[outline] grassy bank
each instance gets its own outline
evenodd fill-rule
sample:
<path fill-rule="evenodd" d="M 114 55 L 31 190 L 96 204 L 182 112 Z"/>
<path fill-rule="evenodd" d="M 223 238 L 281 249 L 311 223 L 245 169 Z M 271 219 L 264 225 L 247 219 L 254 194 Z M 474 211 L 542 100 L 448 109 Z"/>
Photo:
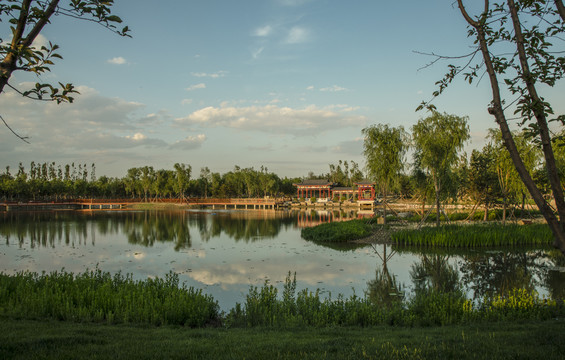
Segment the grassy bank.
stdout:
<path fill-rule="evenodd" d="M 17 320 L 12 318 L 0 317 L 0 332 L 4 335 L 0 345 L 0 358 L 5 359 L 209 359 L 433 359 L 441 358 L 472 359 L 562 359 L 565 352 L 565 342 L 562 337 L 563 320 L 536 321 L 525 323 L 504 322 L 425 328 L 400 328 L 392 327 L 350 328 L 238 329 L 192 329 L 173 327 L 141 327 L 64 322 L 49 320 L 43 321 Z"/>
<path fill-rule="evenodd" d="M 434 227 L 424 227 L 420 229 L 406 229 L 395 232 L 391 235 L 392 242 L 399 245 L 404 245 L 424 247 L 456 247 L 473 248 L 482 247 L 505 246 L 544 245 L 550 245 L 553 241 L 553 237 L 547 224 L 532 224 L 527 226 L 511 224 L 504 225 L 498 224 L 474 224 L 472 225 L 445 225 L 438 228 Z"/>
<path fill-rule="evenodd" d="M 527 320 L 544 320 L 565 317 L 565 302 L 561 300 L 550 300 L 539 297 L 536 293 L 520 289 L 511 290 L 505 297 L 485 299 L 478 303 L 466 299 L 463 293 L 458 291 L 447 293 L 432 291 L 424 291 L 408 299 L 400 297 L 385 303 L 379 302 L 378 297 L 352 295 L 347 298 L 340 295 L 334 298 L 322 297 L 317 290 L 312 292 L 307 289 L 296 292 L 296 278 L 287 277 L 282 294 L 272 285 L 267 282 L 261 287 L 251 287 L 242 304 L 238 303 L 226 313 L 220 313 L 216 301 L 210 296 L 203 294 L 198 290 L 178 285 L 178 278 L 173 273 L 165 279 L 148 279 L 144 281 L 132 281 L 130 277 L 118 274 L 113 277 L 98 270 L 77 275 L 61 272 L 48 274 L 22 273 L 13 276 L 0 274 L 0 316 L 28 319 L 48 319 L 111 324 L 168 325 L 190 327 L 213 327 L 236 328 L 269 327 L 279 328 L 294 327 L 332 327 L 393 325 L 398 326 L 431 326 L 461 324 L 490 321 Z"/>

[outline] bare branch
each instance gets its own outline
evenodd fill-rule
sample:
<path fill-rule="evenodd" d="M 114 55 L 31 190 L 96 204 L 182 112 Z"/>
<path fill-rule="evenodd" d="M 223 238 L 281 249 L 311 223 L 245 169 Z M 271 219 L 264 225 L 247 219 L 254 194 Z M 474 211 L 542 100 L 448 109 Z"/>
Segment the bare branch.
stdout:
<path fill-rule="evenodd" d="M 7 123 L 1 115 L 0 114 L 0 118 L 3 122 L 6 127 L 17 137 L 23 141 L 29 144 L 30 144 L 30 142 L 26 140 L 30 137 L 25 136 L 21 136 L 12 129 Z"/>

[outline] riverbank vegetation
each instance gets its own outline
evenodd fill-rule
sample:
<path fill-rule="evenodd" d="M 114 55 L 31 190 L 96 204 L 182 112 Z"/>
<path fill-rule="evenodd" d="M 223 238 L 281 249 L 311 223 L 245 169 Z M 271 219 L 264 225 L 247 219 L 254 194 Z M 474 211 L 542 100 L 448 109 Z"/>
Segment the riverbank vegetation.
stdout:
<path fill-rule="evenodd" d="M 407 326 L 432 326 L 462 324 L 486 321 L 530 320 L 541 321 L 563 317 L 565 313 L 565 301 L 542 298 L 533 290 L 513 289 L 505 296 L 495 296 L 477 301 L 469 300 L 456 286 L 439 288 L 419 286 L 414 296 L 396 296 L 393 301 L 380 302 L 378 296 L 371 295 L 378 287 L 370 286 L 366 296 L 360 297 L 355 294 L 347 298 L 340 295 L 324 297 L 318 291 L 296 290 L 296 276 L 287 275 L 281 298 L 277 289 L 267 281 L 262 287 L 251 287 L 242 305 L 238 303 L 227 312 L 220 312 L 216 300 L 200 291 L 178 284 L 178 276 L 172 273 L 164 279 L 152 279 L 133 281 L 130 276 L 113 275 L 96 270 L 76 275 L 65 272 L 42 274 L 25 272 L 14 275 L 0 274 L 0 316 L 22 319 L 47 319 L 114 324 L 171 325 L 200 328 L 210 326 L 231 328 L 266 327 L 286 328 L 291 327 L 379 326 L 384 325 Z"/>

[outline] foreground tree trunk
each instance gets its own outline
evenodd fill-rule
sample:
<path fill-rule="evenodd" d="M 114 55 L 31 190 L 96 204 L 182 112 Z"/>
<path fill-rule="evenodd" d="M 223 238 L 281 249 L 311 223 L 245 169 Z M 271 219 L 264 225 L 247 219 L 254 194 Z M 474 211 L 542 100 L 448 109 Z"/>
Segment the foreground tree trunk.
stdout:
<path fill-rule="evenodd" d="M 531 196 L 546 220 L 554 236 L 554 241 L 553 245 L 565 255 L 565 229 L 563 223 L 565 219 L 565 203 L 553 154 L 547 121 L 545 117 L 544 110 L 534 84 L 534 78 L 529 70 L 520 23 L 514 0 L 507 1 L 515 33 L 517 52 L 520 60 L 521 72 L 521 77 L 527 88 L 531 101 L 535 105 L 534 111 L 544 154 L 548 175 L 558 211 L 559 219 L 555 214 L 532 179 L 521 158 L 508 125 L 504 112 L 497 75 L 489 49 L 485 28 L 485 24 L 488 19 L 489 1 L 485 0 L 484 12 L 478 21 L 472 19 L 468 14 L 461 0 L 457 0 L 461 12 L 466 21 L 476 30 L 476 36 L 490 82 L 493 96 L 492 105 L 489 111 L 494 117 L 501 131 L 505 146 L 509 152 L 512 160 L 520 177 Z"/>

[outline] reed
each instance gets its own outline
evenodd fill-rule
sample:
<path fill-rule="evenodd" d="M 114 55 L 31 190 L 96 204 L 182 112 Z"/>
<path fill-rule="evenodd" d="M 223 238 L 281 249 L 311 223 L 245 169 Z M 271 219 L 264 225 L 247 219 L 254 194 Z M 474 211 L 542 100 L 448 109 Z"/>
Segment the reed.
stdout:
<path fill-rule="evenodd" d="M 421 247 L 455 247 L 470 248 L 504 246 L 544 245 L 548 245 L 552 243 L 553 239 L 550 229 L 546 224 L 534 224 L 525 226 L 510 224 L 506 225 L 496 224 L 480 224 L 476 225 L 449 225 L 438 227 L 426 227 L 419 229 L 406 229 L 395 232 L 391 236 L 392 242 L 399 245 L 405 245 Z"/>

